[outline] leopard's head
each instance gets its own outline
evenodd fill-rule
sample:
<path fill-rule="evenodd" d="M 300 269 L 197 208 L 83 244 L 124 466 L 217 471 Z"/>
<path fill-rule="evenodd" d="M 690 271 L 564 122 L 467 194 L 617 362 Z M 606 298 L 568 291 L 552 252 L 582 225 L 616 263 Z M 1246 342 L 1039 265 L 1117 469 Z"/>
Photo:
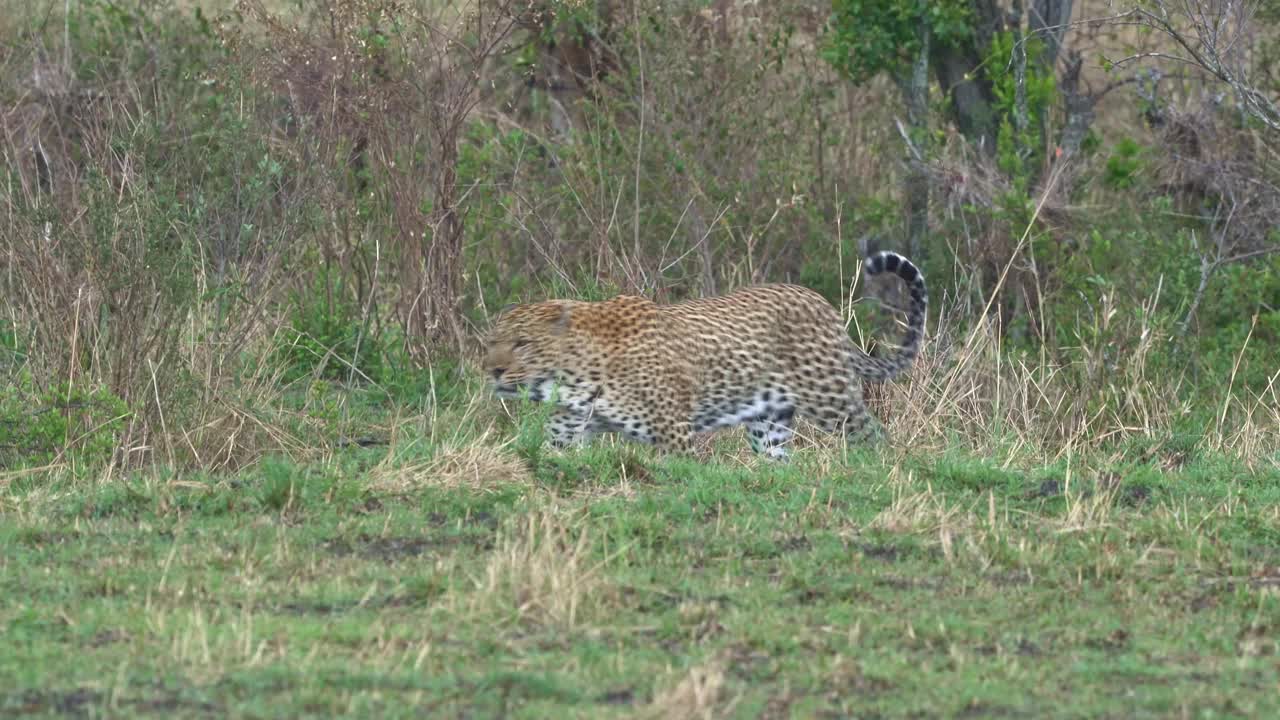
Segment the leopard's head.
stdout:
<path fill-rule="evenodd" d="M 507 307 L 500 313 L 486 337 L 483 370 L 498 397 L 518 397 L 522 390 L 527 390 L 532 401 L 548 400 L 562 357 L 562 347 L 568 326 L 569 304 L 560 300 Z"/>

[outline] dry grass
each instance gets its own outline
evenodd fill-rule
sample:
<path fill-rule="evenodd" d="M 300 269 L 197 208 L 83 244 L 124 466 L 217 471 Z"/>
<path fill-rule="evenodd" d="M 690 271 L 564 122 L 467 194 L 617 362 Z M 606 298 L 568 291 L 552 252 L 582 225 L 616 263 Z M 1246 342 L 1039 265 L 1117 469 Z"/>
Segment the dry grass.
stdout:
<path fill-rule="evenodd" d="M 617 597 L 603 578 L 602 568 L 609 562 L 594 556 L 588 525 L 574 521 L 565 510 L 550 506 L 515 519 L 500 536 L 480 575 L 471 579 L 471 587 L 453 602 L 472 618 L 478 614 L 495 614 L 507 621 L 541 627 L 549 626 L 569 630 L 597 617 L 599 611 Z"/>
<path fill-rule="evenodd" d="M 673 682 L 669 680 L 665 689 L 658 691 L 649 705 L 636 713 L 636 717 L 669 720 L 706 720 L 730 716 L 734 703 L 728 698 L 726 684 L 726 671 L 727 659 L 722 656 L 717 656 L 704 663 L 692 667 L 682 675 L 676 675 Z"/>
<path fill-rule="evenodd" d="M 388 423 L 388 446 L 386 455 L 367 475 L 367 486 L 376 492 L 403 494 L 427 487 L 482 490 L 513 482 L 525 483 L 531 480 L 530 467 L 514 450 L 515 437 L 502 437 L 496 426 L 500 415 L 505 409 L 491 394 L 482 382 L 472 382 L 470 377 L 467 382 L 467 401 L 447 406 L 436 397 L 434 383 L 427 414 L 407 417 L 395 416 Z"/>
<path fill-rule="evenodd" d="M 937 532 L 943 533 L 962 524 L 971 525 L 974 518 L 961 507 L 949 504 L 944 495 L 937 493 L 930 487 L 923 491 L 905 490 L 916 485 L 909 473 L 905 476 L 895 467 L 891 474 L 900 476 L 898 481 L 893 483 L 893 501 L 867 524 L 867 529 L 926 534 Z"/>
<path fill-rule="evenodd" d="M 942 327 L 933 333 L 909 375 L 885 387 L 885 398 L 878 409 L 896 442 L 915 451 L 940 451 L 957 444 L 984 453 L 1019 454 L 1050 460 L 1086 454 L 1131 438 L 1161 437 L 1196 409 L 1179 399 L 1182 377 L 1153 369 L 1152 356 L 1161 345 L 1167 353 L 1173 340 L 1140 319 L 1138 327 L 1110 333 L 1105 326 L 1094 344 L 1084 341 L 1070 352 L 1076 359 L 1055 359 L 1042 350 L 1039 357 L 1021 357 L 1003 351 L 994 327 L 980 323 L 957 340 L 958 328 L 948 327 L 945 314 Z M 1280 445 L 1280 414 L 1274 377 L 1264 389 L 1231 388 L 1234 373 L 1220 411 L 1205 429 L 1204 448 L 1234 455 L 1251 462 L 1264 459 Z M 1126 348 L 1123 338 L 1136 339 Z M 1110 310 L 1103 317 L 1116 317 Z"/>
<path fill-rule="evenodd" d="M 1040 277 L 1019 277 L 1020 258 L 1065 172 L 1059 168 L 1048 178 L 1021 237 L 1000 253 L 998 271 L 976 308 L 966 297 L 943 306 L 908 376 L 888 385 L 881 410 L 894 437 L 913 449 L 942 450 L 959 440 L 967 447 L 986 452 L 999 448 L 1054 459 L 1081 454 L 1132 437 L 1149 437 L 1166 432 L 1194 409 L 1182 401 L 1182 376 L 1153 368 L 1155 360 L 1174 357 L 1177 342 L 1159 322 L 1163 281 L 1150 296 L 1136 303 L 1115 289 L 1103 292 L 1089 307 L 1094 317 L 1077 319 L 1075 346 L 1056 348 L 1042 340 L 1035 355 L 1010 353 L 1005 347 L 1000 305 L 1004 291 L 1041 296 Z M 1221 411 L 1206 433 L 1206 446 L 1253 460 L 1280 445 L 1280 424 L 1268 422 L 1277 418 L 1275 380 L 1246 400 L 1231 393 L 1249 342 L 1248 337 L 1239 349 Z M 1030 319 L 1038 328 L 1047 326 L 1042 306 L 1039 317 Z M 1018 287 L 1030 280 L 1034 287 Z"/>
<path fill-rule="evenodd" d="M 495 442 L 492 429 L 486 429 L 474 438 L 440 444 L 431 454 L 429 459 L 419 462 L 403 462 L 392 452 L 368 474 L 367 487 L 375 492 L 398 494 L 411 493 L 427 487 L 458 489 L 485 490 L 513 483 L 525 483 L 531 479 L 527 464 L 511 450 L 512 440 Z"/>

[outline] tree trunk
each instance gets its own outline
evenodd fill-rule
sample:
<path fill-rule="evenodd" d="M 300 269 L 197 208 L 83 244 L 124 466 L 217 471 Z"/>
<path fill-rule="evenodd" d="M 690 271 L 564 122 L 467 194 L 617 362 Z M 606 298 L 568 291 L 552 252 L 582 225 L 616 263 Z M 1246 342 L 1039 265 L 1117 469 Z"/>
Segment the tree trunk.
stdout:
<path fill-rule="evenodd" d="M 1065 120 L 1058 143 L 1064 158 L 1069 159 L 1079 151 L 1086 137 L 1094 119 L 1095 97 L 1080 91 L 1080 81 L 1083 59 L 1079 52 L 1069 52 L 1067 56 L 1066 67 L 1059 80 L 1059 87 L 1065 104 Z"/>
<path fill-rule="evenodd" d="M 1073 0 L 1034 0 L 1028 19 L 1028 30 L 1031 35 L 1041 38 L 1044 44 L 1044 51 L 1039 60 L 1046 69 L 1053 69 L 1061 49 L 1061 42 L 1071 18 L 1073 7 Z"/>
<path fill-rule="evenodd" d="M 935 42 L 931 53 L 933 70 L 941 88 L 951 101 L 948 109 L 951 119 L 964 137 L 989 156 L 994 156 L 996 149 L 996 124 L 991 105 L 995 99 L 991 87 L 984 74 L 978 71 L 981 66 L 995 33 L 1004 28 L 1005 22 L 1002 10 L 996 0 L 970 0 L 973 33 L 971 38 L 959 45 Z"/>
<path fill-rule="evenodd" d="M 918 263 L 924 262 L 925 242 L 928 229 L 929 181 L 926 163 L 929 134 L 928 122 L 929 60 L 931 35 L 928 25 L 922 22 L 918 34 L 921 47 L 913 64 L 910 77 L 900 81 L 899 85 L 904 95 L 908 118 L 907 146 L 907 171 L 903 182 L 904 200 L 907 211 L 907 254 Z"/>
<path fill-rule="evenodd" d="M 990 156 L 994 156 L 996 143 L 994 115 L 991 107 L 994 97 L 988 81 L 973 72 L 980 64 L 982 58 L 975 47 L 959 47 L 939 43 L 933 53 L 933 68 L 940 86 L 948 95 L 951 101 L 949 111 L 952 120 L 963 136 Z"/>

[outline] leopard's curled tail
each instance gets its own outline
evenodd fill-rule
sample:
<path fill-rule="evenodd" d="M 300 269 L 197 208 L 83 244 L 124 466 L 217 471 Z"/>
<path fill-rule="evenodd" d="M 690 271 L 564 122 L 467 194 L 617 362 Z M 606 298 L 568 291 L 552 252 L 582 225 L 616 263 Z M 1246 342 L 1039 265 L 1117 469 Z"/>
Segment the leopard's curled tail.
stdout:
<path fill-rule="evenodd" d="M 899 347 L 893 354 L 883 357 L 871 357 L 854 346 L 851 358 L 852 369 L 860 377 L 869 381 L 883 381 L 893 378 L 909 366 L 918 354 L 922 339 L 928 302 L 928 295 L 923 274 L 918 267 L 905 257 L 896 253 L 885 251 L 870 256 L 864 263 L 864 272 L 870 277 L 887 271 L 895 274 L 908 285 L 910 297 L 907 328 Z"/>

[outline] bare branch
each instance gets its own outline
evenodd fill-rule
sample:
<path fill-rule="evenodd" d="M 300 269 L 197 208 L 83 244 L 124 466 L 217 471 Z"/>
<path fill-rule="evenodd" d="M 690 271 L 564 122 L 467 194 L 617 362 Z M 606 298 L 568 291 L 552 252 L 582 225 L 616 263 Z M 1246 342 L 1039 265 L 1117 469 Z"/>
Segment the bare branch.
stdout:
<path fill-rule="evenodd" d="M 1280 107 L 1250 79 L 1251 71 L 1249 63 L 1255 11 L 1255 3 L 1233 0 L 1183 0 L 1173 11 L 1165 0 L 1155 0 L 1147 6 L 1133 8 L 1130 14 L 1138 23 L 1156 30 L 1173 40 L 1185 54 L 1142 53 L 1123 59 L 1118 64 L 1149 58 L 1167 59 L 1198 67 L 1232 88 L 1247 113 L 1273 131 L 1280 131 Z"/>

